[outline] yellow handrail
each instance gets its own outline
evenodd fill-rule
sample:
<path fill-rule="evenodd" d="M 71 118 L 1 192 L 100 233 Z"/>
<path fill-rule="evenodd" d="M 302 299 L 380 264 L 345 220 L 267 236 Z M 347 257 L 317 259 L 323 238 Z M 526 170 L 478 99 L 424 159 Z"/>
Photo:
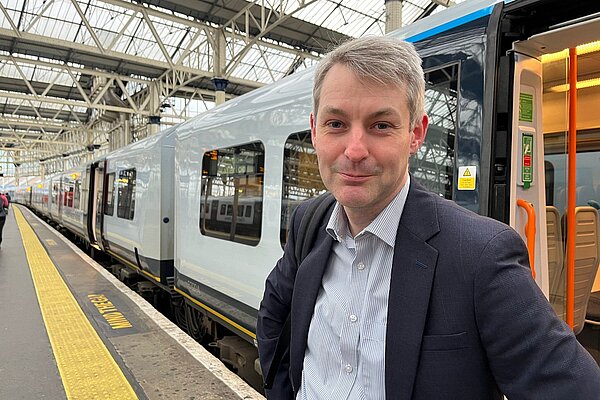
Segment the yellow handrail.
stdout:
<path fill-rule="evenodd" d="M 536 227 L 536 220 L 535 211 L 532 204 L 522 199 L 517 199 L 517 205 L 525 209 L 527 216 L 527 222 L 525 226 L 525 233 L 527 240 L 527 245 L 529 256 L 530 265 L 532 273 L 534 280 L 536 276 L 534 262 Z"/>

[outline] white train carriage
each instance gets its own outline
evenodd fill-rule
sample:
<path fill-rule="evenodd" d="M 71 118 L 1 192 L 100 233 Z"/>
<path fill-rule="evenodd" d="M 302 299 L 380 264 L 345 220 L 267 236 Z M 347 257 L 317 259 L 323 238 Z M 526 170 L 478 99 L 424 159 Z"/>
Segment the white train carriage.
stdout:
<path fill-rule="evenodd" d="M 262 295 L 265 278 L 282 253 L 282 247 L 287 237 L 285 227 L 289 213 L 299 201 L 320 193 L 323 189 L 310 139 L 308 116 L 311 110 L 311 85 L 312 71 L 298 73 L 277 83 L 247 94 L 178 127 L 176 154 L 176 190 L 175 289 L 190 302 L 210 312 L 212 317 L 252 341 L 257 312 Z M 295 183 L 284 182 L 284 176 Z"/>
<path fill-rule="evenodd" d="M 37 211 L 40 212 L 41 208 L 42 198 L 43 180 L 39 180 L 41 181 L 34 185 L 32 185 L 31 190 L 32 193 L 31 198 L 31 208 Z"/>
<path fill-rule="evenodd" d="M 87 183 L 95 194 L 95 220 L 87 219 L 87 226 L 93 225 L 93 236 L 91 242 L 96 241 L 110 255 L 142 273 L 157 283 L 167 287 L 173 283 L 173 239 L 174 223 L 173 219 L 174 165 L 174 128 L 160 134 L 130 145 L 115 151 L 88 167 L 88 173 L 94 174 Z"/>
<path fill-rule="evenodd" d="M 50 207 L 49 209 L 50 201 L 50 187 L 51 181 L 50 177 L 46 177 L 48 178 L 43 179 L 41 183 L 37 185 L 37 188 L 34 193 L 36 198 L 35 205 L 35 209 L 42 215 L 48 218 L 50 217 Z"/>
<path fill-rule="evenodd" d="M 60 223 L 61 219 L 60 218 L 62 210 L 62 201 L 61 178 L 61 174 L 57 174 L 49 177 L 49 190 L 48 209 L 49 217 L 54 221 Z"/>
<path fill-rule="evenodd" d="M 20 186 L 15 189 L 13 198 L 11 202 L 24 205 L 30 207 L 32 206 L 32 195 L 33 193 L 32 186 Z"/>
<path fill-rule="evenodd" d="M 60 219 L 59 223 L 64 227 L 74 233 L 79 237 L 85 239 L 87 235 L 84 223 L 85 208 L 85 204 L 82 200 L 83 187 L 82 186 L 82 181 L 86 171 L 84 165 L 65 172 L 60 175 Z"/>

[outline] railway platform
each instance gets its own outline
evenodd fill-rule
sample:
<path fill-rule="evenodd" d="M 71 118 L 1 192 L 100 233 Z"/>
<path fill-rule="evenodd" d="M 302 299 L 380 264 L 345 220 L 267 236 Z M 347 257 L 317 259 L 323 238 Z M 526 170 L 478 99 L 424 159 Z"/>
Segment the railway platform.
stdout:
<path fill-rule="evenodd" d="M 264 399 L 261 395 L 225 367 L 222 363 L 150 305 L 27 209 L 14 204 L 10 210 L 4 230 L 0 253 L 0 399 L 229 399 Z"/>

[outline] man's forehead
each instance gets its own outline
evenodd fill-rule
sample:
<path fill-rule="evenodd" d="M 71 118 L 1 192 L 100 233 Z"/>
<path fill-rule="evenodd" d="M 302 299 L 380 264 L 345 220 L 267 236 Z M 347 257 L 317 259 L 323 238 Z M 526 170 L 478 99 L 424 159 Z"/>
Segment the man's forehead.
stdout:
<path fill-rule="evenodd" d="M 390 81 L 378 76 L 371 76 L 356 70 L 345 64 L 340 62 L 333 65 L 326 73 L 323 79 L 323 84 L 328 81 L 338 78 L 342 74 L 347 73 L 358 81 L 367 86 L 395 87 L 399 89 L 403 89 L 404 85 L 402 84 Z"/>

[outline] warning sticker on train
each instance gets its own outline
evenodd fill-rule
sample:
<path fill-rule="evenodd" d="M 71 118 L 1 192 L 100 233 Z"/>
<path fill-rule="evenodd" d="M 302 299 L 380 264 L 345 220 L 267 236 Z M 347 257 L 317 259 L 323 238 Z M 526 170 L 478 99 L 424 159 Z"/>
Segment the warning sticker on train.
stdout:
<path fill-rule="evenodd" d="M 475 190 L 476 176 L 476 166 L 463 166 L 459 168 L 458 181 L 458 190 Z"/>

